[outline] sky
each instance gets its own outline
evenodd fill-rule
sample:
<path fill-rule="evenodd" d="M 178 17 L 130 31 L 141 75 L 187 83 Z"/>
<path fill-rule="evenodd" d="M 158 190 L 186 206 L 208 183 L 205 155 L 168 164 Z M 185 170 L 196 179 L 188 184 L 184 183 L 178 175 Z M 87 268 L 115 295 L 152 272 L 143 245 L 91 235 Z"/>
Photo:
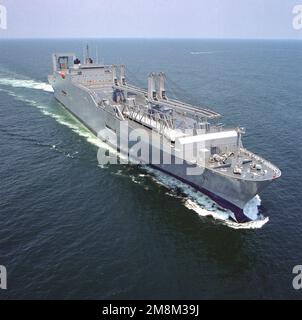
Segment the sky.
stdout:
<path fill-rule="evenodd" d="M 50 0 L 0 0 L 0 4 L 7 8 L 7 30 L 0 29 L 0 38 L 117 38 L 248 38 L 283 38 L 302 39 L 302 30 L 295 30 L 292 25 L 294 16 L 292 8 L 296 5 L 302 5 L 302 0 Z"/>

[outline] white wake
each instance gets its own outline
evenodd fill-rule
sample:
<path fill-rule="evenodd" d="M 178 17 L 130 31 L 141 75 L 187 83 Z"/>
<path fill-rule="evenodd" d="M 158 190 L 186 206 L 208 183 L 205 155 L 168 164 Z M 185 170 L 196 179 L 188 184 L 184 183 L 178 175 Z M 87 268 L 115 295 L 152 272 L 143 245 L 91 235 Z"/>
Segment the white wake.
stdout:
<path fill-rule="evenodd" d="M 30 89 L 41 90 L 47 92 L 53 92 L 53 89 L 51 85 L 43 82 L 39 82 L 32 80 L 17 79 L 9 78 L 0 78 L 0 85 L 9 86 L 16 88 L 26 88 Z"/>

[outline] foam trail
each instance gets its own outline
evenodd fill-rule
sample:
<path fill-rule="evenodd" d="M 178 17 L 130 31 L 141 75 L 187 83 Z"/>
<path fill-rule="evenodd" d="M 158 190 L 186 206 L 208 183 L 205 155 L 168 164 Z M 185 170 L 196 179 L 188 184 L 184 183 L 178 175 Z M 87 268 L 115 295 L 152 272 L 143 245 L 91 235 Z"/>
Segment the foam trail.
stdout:
<path fill-rule="evenodd" d="M 32 80 L 17 79 L 7 78 L 0 78 L 0 85 L 9 86 L 16 88 L 26 88 L 30 89 L 41 90 L 47 92 L 53 92 L 53 89 L 51 85 L 43 82 L 39 82 Z"/>
<path fill-rule="evenodd" d="M 103 142 L 99 139 L 92 133 L 74 117 L 70 114 L 66 112 L 60 114 L 55 112 L 50 106 L 36 102 L 38 101 L 28 99 L 22 95 L 16 93 L 12 91 L 0 89 L 0 91 L 5 92 L 17 100 L 22 101 L 29 105 L 37 108 L 45 115 L 51 117 L 61 124 L 69 128 L 74 132 L 80 136 L 85 138 L 87 142 L 100 148 L 107 148 L 108 150 L 108 145 Z"/>
<path fill-rule="evenodd" d="M 99 148 L 107 149 L 110 148 L 108 145 L 103 142 L 92 133 L 82 124 L 75 118 L 71 115 L 67 114 L 65 115 L 57 114 L 52 111 L 49 110 L 43 106 L 37 106 L 41 111 L 43 114 L 49 116 L 53 118 L 59 123 L 69 128 L 75 133 L 80 136 L 86 139 L 86 141 L 95 146 Z"/>
<path fill-rule="evenodd" d="M 48 105 L 42 104 L 34 100 L 28 99 L 22 95 L 12 91 L 4 89 L 0 89 L 0 91 L 5 92 L 12 97 L 17 100 L 22 101 L 29 105 L 37 108 L 45 115 L 51 117 L 56 120 L 60 124 L 65 126 L 72 130 L 76 134 L 86 139 L 87 142 L 99 148 L 109 150 L 111 154 L 117 154 L 117 151 L 113 148 L 109 146 L 98 138 L 79 121 L 73 116 L 69 113 L 63 111 L 63 113 L 56 113 L 55 110 Z M 0 82 L 4 79 L 0 79 Z"/>

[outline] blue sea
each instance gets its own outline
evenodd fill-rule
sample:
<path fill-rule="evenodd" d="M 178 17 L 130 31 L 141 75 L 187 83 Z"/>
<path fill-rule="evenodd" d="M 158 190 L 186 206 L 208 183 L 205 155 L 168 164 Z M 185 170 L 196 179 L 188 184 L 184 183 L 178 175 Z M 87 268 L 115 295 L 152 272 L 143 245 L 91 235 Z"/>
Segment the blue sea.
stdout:
<path fill-rule="evenodd" d="M 168 78 L 168 93 L 186 101 L 207 106 L 223 114 L 226 125 L 246 127 L 247 133 L 244 138 L 245 146 L 274 163 L 282 170 L 283 176 L 256 198 L 249 209 L 252 214 L 262 214 L 263 220 L 245 225 L 237 225 L 228 219 L 224 211 L 215 207 L 210 199 L 175 180 L 148 168 L 135 166 L 98 166 L 97 149 L 105 147 L 54 99 L 47 77 L 52 71 L 51 54 L 55 52 L 76 52 L 80 58 L 87 40 L 0 40 L 0 264 L 6 267 L 8 274 L 8 290 L 0 290 L 0 299 L 278 299 L 302 299 L 302 291 L 293 290 L 293 267 L 302 264 L 302 194 L 301 166 L 302 144 L 302 42 L 280 40 L 162 40 L 124 39 L 88 40 L 94 53 L 98 50 L 100 59 L 107 64 L 126 63 L 129 81 L 146 88 L 148 74 L 152 71 L 164 71 Z"/>

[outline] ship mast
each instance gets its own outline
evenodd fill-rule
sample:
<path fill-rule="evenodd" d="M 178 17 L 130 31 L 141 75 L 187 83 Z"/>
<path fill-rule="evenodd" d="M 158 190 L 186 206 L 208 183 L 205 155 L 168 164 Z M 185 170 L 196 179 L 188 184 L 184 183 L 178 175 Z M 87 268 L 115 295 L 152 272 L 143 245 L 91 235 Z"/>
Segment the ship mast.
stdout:
<path fill-rule="evenodd" d="M 246 133 L 246 132 L 245 128 L 239 127 L 236 129 L 237 135 L 237 148 L 236 152 L 237 164 L 239 163 L 240 151 L 241 147 L 242 135 Z"/>
<path fill-rule="evenodd" d="M 86 64 L 90 64 L 90 57 L 89 50 L 89 46 L 87 43 L 86 48 L 86 61 L 85 59 Z"/>

